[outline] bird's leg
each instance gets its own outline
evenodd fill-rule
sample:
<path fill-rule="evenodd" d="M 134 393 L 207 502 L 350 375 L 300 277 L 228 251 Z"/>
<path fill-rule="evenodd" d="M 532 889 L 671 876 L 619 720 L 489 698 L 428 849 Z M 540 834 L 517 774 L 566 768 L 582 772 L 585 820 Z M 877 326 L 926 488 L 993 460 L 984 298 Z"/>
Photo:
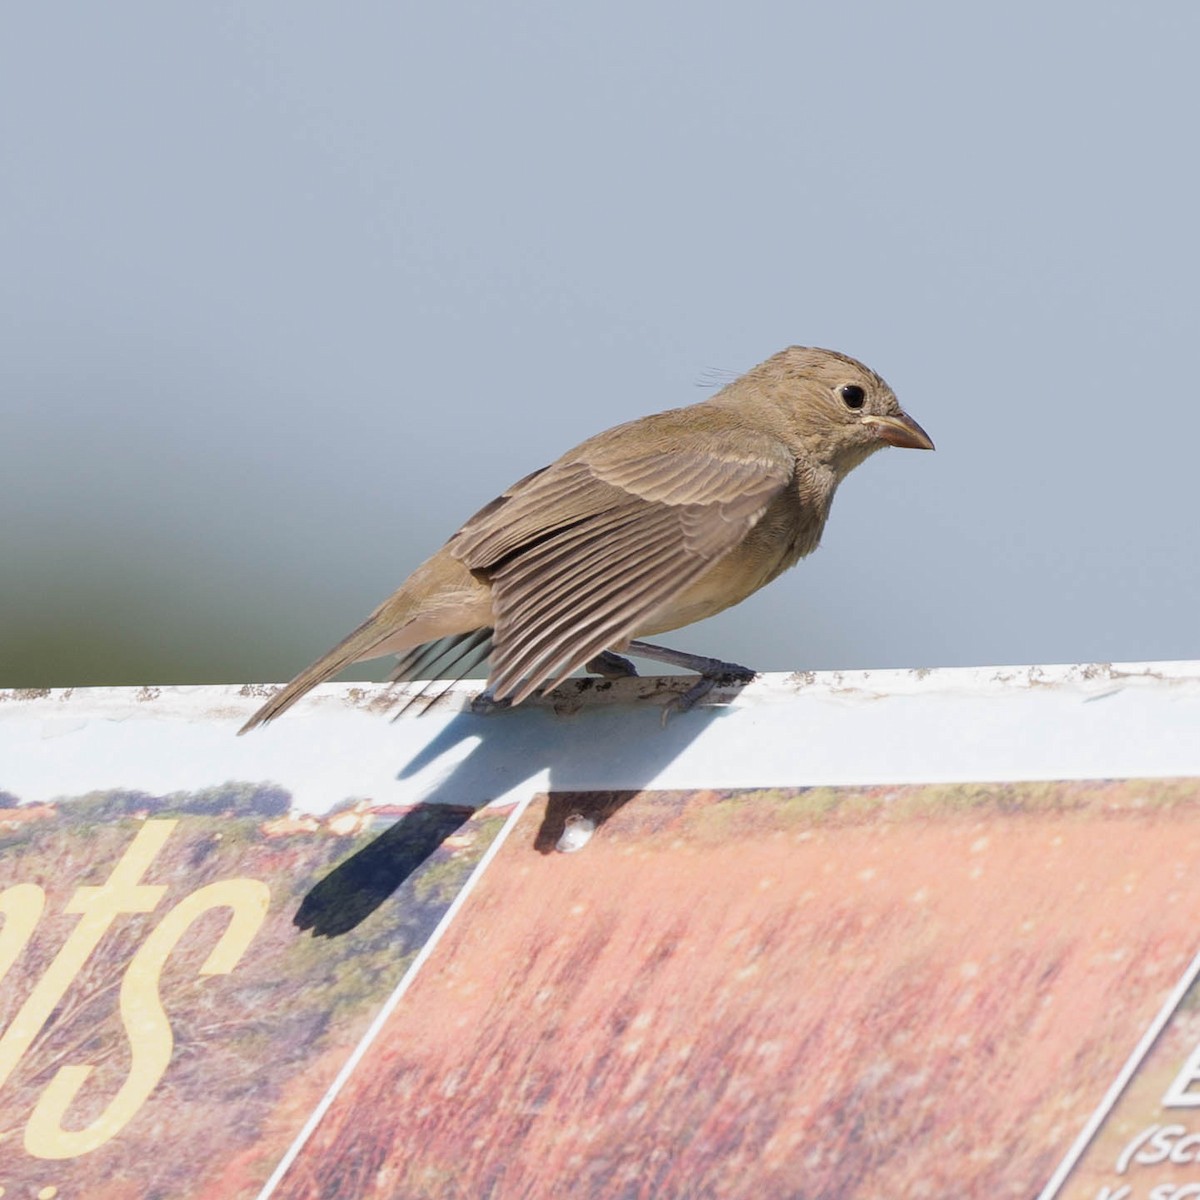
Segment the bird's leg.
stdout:
<path fill-rule="evenodd" d="M 588 672 L 609 679 L 636 677 L 638 673 L 634 664 L 622 656 L 606 650 L 597 655 L 586 664 L 585 668 Z"/>
<path fill-rule="evenodd" d="M 667 707 L 683 712 L 688 711 L 717 685 L 744 684 L 753 680 L 758 672 L 740 665 L 709 657 L 673 650 L 669 648 L 635 640 L 628 644 L 627 649 L 635 656 L 648 658 L 697 672 L 700 676 L 696 683 Z"/>
<path fill-rule="evenodd" d="M 687 712 L 716 686 L 748 683 L 756 677 L 757 671 L 740 665 L 636 640 L 630 642 L 627 648 L 634 655 L 655 660 L 696 672 L 700 676 L 695 684 L 668 704 L 663 718 L 672 710 Z M 585 670 L 606 678 L 636 677 L 638 673 L 634 665 L 626 658 L 611 651 L 602 651 L 586 664 Z M 489 690 L 484 690 L 471 701 L 470 709 L 475 715 L 486 715 L 511 707 L 511 701 L 507 698 L 497 701 Z"/>

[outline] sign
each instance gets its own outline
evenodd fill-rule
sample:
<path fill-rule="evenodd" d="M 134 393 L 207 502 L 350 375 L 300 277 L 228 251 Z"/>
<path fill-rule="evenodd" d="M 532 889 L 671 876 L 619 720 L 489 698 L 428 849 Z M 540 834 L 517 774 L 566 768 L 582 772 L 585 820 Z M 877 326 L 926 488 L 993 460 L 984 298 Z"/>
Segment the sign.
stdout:
<path fill-rule="evenodd" d="M 327 686 L 267 730 L 234 738 L 261 689 L 101 689 L 0 696 L 0 1196 L 82 1197 L 795 1195 L 990 1195 L 1167 1200 L 1200 1196 L 1200 1021 L 1194 1014 L 1200 941 L 1200 665 L 1146 665 L 767 677 L 705 709 L 661 720 L 670 681 L 572 682 L 538 704 L 482 718 L 469 713 L 469 686 L 455 686 L 430 712 L 389 721 L 387 689 Z"/>

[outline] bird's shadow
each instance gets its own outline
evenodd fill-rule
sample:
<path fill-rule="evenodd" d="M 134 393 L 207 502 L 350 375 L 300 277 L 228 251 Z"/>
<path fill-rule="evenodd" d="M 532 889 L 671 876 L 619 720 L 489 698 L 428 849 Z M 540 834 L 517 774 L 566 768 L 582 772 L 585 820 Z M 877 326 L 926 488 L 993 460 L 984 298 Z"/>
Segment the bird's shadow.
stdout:
<path fill-rule="evenodd" d="M 410 778 L 470 738 L 477 744 L 403 817 L 332 870 L 304 896 L 292 922 L 315 936 L 337 937 L 354 929 L 390 897 L 432 854 L 482 806 L 544 771 L 548 773 L 547 791 L 582 791 L 596 793 L 590 800 L 552 796 L 533 844 L 544 855 L 553 851 L 563 833 L 568 815 L 586 814 L 598 828 L 723 714 L 723 704 L 710 703 L 662 721 L 663 707 L 651 700 L 682 693 L 691 682 L 687 676 L 614 680 L 571 679 L 537 703 L 484 716 L 461 711 L 396 772 L 398 780 Z M 727 701 L 745 685 L 734 682 L 713 693 L 714 700 Z"/>
<path fill-rule="evenodd" d="M 473 815 L 476 808 L 457 804 L 422 803 L 336 867 L 305 895 L 293 919 L 295 926 L 302 930 L 312 930 L 314 936 L 337 937 L 352 930 L 381 905 L 441 844 Z"/>

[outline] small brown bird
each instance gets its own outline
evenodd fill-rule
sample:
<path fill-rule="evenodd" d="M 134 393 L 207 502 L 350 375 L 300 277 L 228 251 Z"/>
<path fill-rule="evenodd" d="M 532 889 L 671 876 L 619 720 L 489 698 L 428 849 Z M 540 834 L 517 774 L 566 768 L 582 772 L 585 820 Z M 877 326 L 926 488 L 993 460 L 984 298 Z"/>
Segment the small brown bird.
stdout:
<path fill-rule="evenodd" d="M 771 357 L 703 402 L 634 420 L 600 433 L 517 483 L 478 512 L 359 627 L 265 703 L 239 732 L 273 719 L 313 687 L 354 662 L 397 654 L 396 681 L 435 673 L 457 679 L 487 657 L 491 670 L 482 705 L 519 702 L 581 666 L 608 676 L 636 673 L 618 650 L 697 670 L 701 678 L 676 704 L 688 709 L 722 677 L 753 678 L 746 668 L 633 640 L 699 621 L 741 601 L 817 548 L 838 482 L 883 445 L 933 450 L 931 438 L 902 410 L 887 383 L 860 362 L 833 351 L 793 346 Z"/>

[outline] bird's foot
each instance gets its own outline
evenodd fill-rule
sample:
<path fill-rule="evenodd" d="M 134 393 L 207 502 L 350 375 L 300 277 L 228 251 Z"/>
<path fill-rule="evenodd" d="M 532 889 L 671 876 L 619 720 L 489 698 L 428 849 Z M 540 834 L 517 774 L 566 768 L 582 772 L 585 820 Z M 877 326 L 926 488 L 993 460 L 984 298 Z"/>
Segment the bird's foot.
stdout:
<path fill-rule="evenodd" d="M 717 686 L 743 686 L 757 677 L 757 671 L 740 665 L 705 656 L 697 655 L 639 641 L 632 641 L 628 648 L 635 655 L 660 661 L 696 672 L 700 676 L 688 690 L 672 698 L 664 708 L 663 719 L 664 725 L 672 712 L 687 712 Z"/>
<path fill-rule="evenodd" d="M 486 716 L 511 707 L 511 699 L 507 698 L 497 700 L 489 690 L 484 690 L 471 700 L 470 711 L 476 715 Z"/>
<path fill-rule="evenodd" d="M 715 687 L 743 686 L 753 681 L 758 673 L 752 669 L 718 660 L 712 660 L 712 667 L 702 672 L 696 682 L 685 692 L 680 695 L 674 705 L 678 711 L 685 712 L 689 710 Z"/>
<path fill-rule="evenodd" d="M 673 697 L 664 707 L 662 721 L 664 728 L 672 712 L 686 713 L 716 687 L 743 686 L 753 681 L 758 673 L 751 669 L 735 664 L 721 662 L 720 660 L 710 660 L 713 664 L 713 669 L 702 672 L 696 682 L 684 692 Z"/>
<path fill-rule="evenodd" d="M 630 660 L 610 651 L 603 651 L 585 664 L 585 670 L 592 674 L 598 675 L 608 679 L 637 677 L 638 673 L 636 668 Z"/>

